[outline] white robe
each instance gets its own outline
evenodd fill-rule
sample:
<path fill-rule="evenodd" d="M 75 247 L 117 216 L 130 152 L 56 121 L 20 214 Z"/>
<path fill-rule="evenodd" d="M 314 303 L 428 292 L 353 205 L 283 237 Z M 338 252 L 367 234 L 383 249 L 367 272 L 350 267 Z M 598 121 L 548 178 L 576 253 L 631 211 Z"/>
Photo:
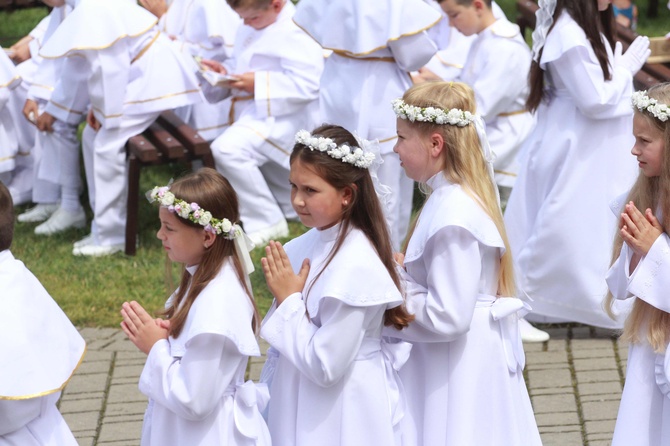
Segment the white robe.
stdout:
<path fill-rule="evenodd" d="M 430 28 L 428 32 L 431 38 L 437 45 L 438 51 L 424 67 L 428 69 L 444 80 L 449 81 L 455 80 L 459 75 L 465 64 L 468 54 L 472 42 L 476 39 L 476 35 L 466 36 L 461 33 L 454 27 L 450 26 L 448 17 L 435 0 L 424 0 L 442 13 L 442 19 L 437 26 Z M 505 14 L 496 2 L 492 2 L 492 8 L 495 19 L 505 18 Z"/>
<path fill-rule="evenodd" d="M 62 391 L 83 359 L 85 351 L 85 341 L 63 312 L 36 278 L 21 261 L 15 259 L 9 250 L 0 252 L 0 281 L 3 285 L 3 316 L 7 318 L 0 326 L 0 418 L 0 445 L 43 446 L 76 446 L 77 442 L 57 408 L 56 404 Z"/>
<path fill-rule="evenodd" d="M 159 20 L 159 28 L 172 38 L 174 43 L 184 56 L 189 59 L 195 56 L 219 61 L 223 61 L 232 56 L 236 32 L 242 22 L 239 16 L 225 1 L 213 0 L 173 0 L 167 11 Z M 185 117 L 189 125 L 199 132 L 202 137 L 209 141 L 215 139 L 224 129 L 228 122 L 228 114 L 223 111 L 219 105 L 203 102 L 191 106 L 178 112 Z"/>
<path fill-rule="evenodd" d="M 423 209 L 408 245 L 404 261 L 407 308 L 417 319 L 398 335 L 385 331 L 385 335 L 399 337 L 413 343 L 411 355 L 400 374 L 407 395 L 408 414 L 403 421 L 403 445 L 441 446 L 446 445 L 528 446 L 542 444 L 522 373 L 525 358 L 518 328 L 518 313 L 525 306 L 518 298 L 496 297 L 500 259 L 504 251 L 504 244 L 493 222 L 475 200 L 459 186 L 448 182 L 441 172 L 427 181 L 432 191 Z"/>
<path fill-rule="evenodd" d="M 272 345 L 261 378 L 272 374 L 268 423 L 275 446 L 307 446 L 394 445 L 399 419 L 403 416 L 404 405 L 395 370 L 402 365 L 401 353 L 408 354 L 408 344 L 391 345 L 381 340 L 384 310 L 402 303 L 402 297 L 366 236 L 359 229 L 352 229 L 329 265 L 312 285 L 336 241 L 340 225 L 322 231 L 314 229 L 286 244 L 286 251 L 293 267 L 297 272 L 305 258 L 310 258 L 311 266 L 305 292 L 292 294 L 278 307 L 273 306 L 264 319 L 261 334 Z"/>
<path fill-rule="evenodd" d="M 656 354 L 646 339 L 645 327 L 640 335 L 641 342 L 629 345 L 626 372 L 626 378 L 612 441 L 612 446 L 657 446 L 670 444 L 670 348 L 664 353 Z M 638 297 L 659 310 L 670 313 L 670 302 L 667 291 L 670 287 L 670 238 L 667 233 L 663 233 L 656 240 L 647 254 L 639 262 L 634 271 L 630 271 L 630 262 L 634 252 L 624 242 L 619 256 L 608 271 L 606 280 L 613 297 L 619 301 L 627 301 L 631 303 Z M 624 195 L 612 204 L 612 210 L 618 217 L 625 201 Z"/>
<path fill-rule="evenodd" d="M 545 81 L 551 86 L 547 95 L 548 102 L 543 102 L 537 110 L 537 124 L 521 150 L 521 167 L 505 213 L 505 221 L 516 267 L 519 290 L 533 299 L 531 316 L 556 318 L 608 328 L 620 328 L 623 321 L 612 321 L 603 310 L 601 304 L 607 290 L 604 278 L 610 262 L 611 244 L 618 224 L 608 208 L 609 201 L 629 189 L 636 176 L 637 166 L 630 152 L 633 142 L 630 97 L 632 93 L 632 77 L 629 71 L 621 67 L 611 67 L 612 79 L 604 82 L 602 70 L 583 31 L 565 11 L 557 20 L 547 38 L 540 64 L 545 69 Z"/>
<path fill-rule="evenodd" d="M 0 174 L 14 170 L 15 166 L 15 158 L 18 151 L 18 139 L 13 118 L 9 108 L 9 102 L 12 91 L 17 88 L 21 82 L 21 78 L 18 74 L 14 65 L 4 51 L 0 47 Z"/>
<path fill-rule="evenodd" d="M 321 80 L 320 99 L 321 116 L 324 122 L 340 125 L 367 140 L 378 139 L 384 163 L 378 174 L 381 183 L 391 187 L 392 195 L 386 213 L 394 246 L 398 247 L 406 234 L 410 219 L 413 182 L 404 175 L 397 156 L 392 152 L 396 139 L 396 117 L 389 103 L 402 95 L 412 84 L 409 72 L 417 70 L 426 64 L 436 52 L 436 48 L 426 31 L 440 21 L 441 14 L 421 0 L 387 0 L 380 2 L 353 0 L 300 0 L 294 20 L 324 48 L 333 51 L 326 62 Z"/>
<path fill-rule="evenodd" d="M 260 351 L 252 328 L 253 306 L 240 281 L 230 260 L 226 260 L 219 272 L 195 299 L 179 337 L 159 341 L 152 347 L 140 377 L 139 390 L 150 398 L 144 421 L 141 442 L 142 446 L 157 445 L 210 445 L 267 446 L 271 444 L 268 430 L 260 412 L 267 402 L 267 388 L 263 385 L 256 386 L 251 381 L 243 382 L 249 356 L 260 356 Z M 188 273 L 193 274 L 197 267 L 187 267 Z"/>
<path fill-rule="evenodd" d="M 516 179 L 518 168 L 517 156 L 519 149 L 532 130 L 535 118 L 526 110 L 525 103 L 529 92 L 527 76 L 522 75 L 529 72 L 531 61 L 531 53 L 517 26 L 502 17 L 478 34 L 469 49 L 467 60 L 458 80 L 467 84 L 472 88 L 475 94 L 477 113 L 481 115 L 486 124 L 486 132 L 491 148 L 495 154 L 494 169 L 496 182 L 499 186 L 512 187 Z"/>
<path fill-rule="evenodd" d="M 247 233 L 254 233 L 281 222 L 286 217 L 296 217 L 290 202 L 290 189 L 288 183 L 289 157 L 295 142 L 295 133 L 302 129 L 312 130 L 318 123 L 318 98 L 319 82 L 323 67 L 323 55 L 320 47 L 292 22 L 295 8 L 291 2 L 286 2 L 274 23 L 260 30 L 256 30 L 249 26 L 241 26 L 238 31 L 233 57 L 223 63 L 230 75 L 254 72 L 255 83 L 253 96 L 243 91 L 233 90 L 232 95 L 219 104 L 222 115 L 231 117 L 221 135 L 212 142 L 212 150 L 217 168 L 229 181 L 238 194 L 241 217 Z M 207 99 L 221 99 L 228 90 L 216 88 L 208 90 L 214 94 Z M 208 93 L 207 85 L 203 84 L 204 91 Z"/>
<path fill-rule="evenodd" d="M 96 135 L 91 148 L 84 144 L 84 154 L 91 206 L 94 210 L 93 232 L 96 245 L 114 245 L 124 243 L 127 194 L 127 166 L 124 146 L 128 138 L 144 131 L 162 111 L 202 101 L 197 80 L 169 39 L 155 28 L 156 18 L 142 7 L 125 0 L 82 0 L 43 47 L 40 54 L 45 58 L 65 58 L 59 81 L 45 110 L 60 120 L 70 123 L 79 123 L 87 111 L 87 92 L 95 117 L 102 126 Z"/>

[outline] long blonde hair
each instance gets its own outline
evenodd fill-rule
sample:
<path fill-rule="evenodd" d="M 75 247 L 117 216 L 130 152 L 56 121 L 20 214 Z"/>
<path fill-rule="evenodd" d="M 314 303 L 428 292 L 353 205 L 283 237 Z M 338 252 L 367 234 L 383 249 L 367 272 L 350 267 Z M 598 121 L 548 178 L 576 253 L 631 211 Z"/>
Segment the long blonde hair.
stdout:
<path fill-rule="evenodd" d="M 489 175 L 486 162 L 474 124 L 462 127 L 414 121 L 411 125 L 423 135 L 427 136 L 437 133 L 443 136 L 444 143 L 442 172 L 449 181 L 462 187 L 467 194 L 471 195 L 493 221 L 504 242 L 505 252 L 501 258 L 498 279 L 498 296 L 515 296 L 516 292 L 513 269 L 512 259 L 501 210 L 497 199 L 496 186 Z M 423 108 L 432 107 L 447 110 L 455 108 L 475 114 L 476 110 L 474 94 L 471 88 L 464 83 L 452 82 L 429 82 L 416 85 L 407 90 L 403 97 L 405 103 Z M 406 240 L 410 238 L 416 224 L 415 220 Z"/>
<path fill-rule="evenodd" d="M 625 202 L 633 201 L 637 208 L 643 212 L 648 208 L 654 211 L 660 209 L 662 216 L 661 224 L 667 234 L 670 227 L 670 149 L 670 121 L 662 122 L 646 111 L 642 112 L 635 109 L 635 114 L 642 117 L 662 133 L 664 142 L 661 171 L 660 175 L 656 177 L 647 177 L 641 173 L 629 193 Z M 655 307 L 636 297 L 631 312 L 625 322 L 622 338 L 627 341 L 633 343 L 641 342 L 644 327 L 646 329 L 645 338 L 656 352 L 663 352 L 670 341 L 670 314 Z M 650 88 L 647 93 L 650 98 L 654 98 L 663 103 L 670 104 L 670 83 L 663 83 Z M 612 264 L 618 259 L 623 245 L 623 240 L 618 230 L 613 245 Z M 605 308 L 609 315 L 614 318 L 613 304 L 615 299 L 609 291 L 605 301 Z"/>

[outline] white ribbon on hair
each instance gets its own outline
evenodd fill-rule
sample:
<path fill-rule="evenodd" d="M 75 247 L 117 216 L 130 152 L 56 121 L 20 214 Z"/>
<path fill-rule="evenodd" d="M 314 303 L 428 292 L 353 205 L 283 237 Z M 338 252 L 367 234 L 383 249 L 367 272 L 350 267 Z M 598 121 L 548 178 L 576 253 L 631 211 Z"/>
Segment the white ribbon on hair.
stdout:
<path fill-rule="evenodd" d="M 542 47 L 544 46 L 549 29 L 553 23 L 553 17 L 556 6 L 556 0 L 538 0 L 539 9 L 536 12 L 536 23 L 535 28 L 532 34 L 532 53 L 534 61 L 539 62 L 539 53 Z"/>
<path fill-rule="evenodd" d="M 497 200 L 500 205 L 500 199 L 498 189 L 495 180 L 495 175 L 493 166 L 496 156 L 492 150 L 488 141 L 485 130 L 485 124 L 480 115 L 474 115 L 474 123 L 477 134 L 478 135 L 483 155 L 487 165 L 486 167 L 493 185 Z"/>
<path fill-rule="evenodd" d="M 245 275 L 247 285 L 251 290 L 249 275 L 254 272 L 255 268 L 251 259 L 249 252 L 254 249 L 255 246 L 253 242 L 246 234 L 238 224 L 232 225 L 235 230 L 234 244 L 237 256 L 240 262 Z"/>

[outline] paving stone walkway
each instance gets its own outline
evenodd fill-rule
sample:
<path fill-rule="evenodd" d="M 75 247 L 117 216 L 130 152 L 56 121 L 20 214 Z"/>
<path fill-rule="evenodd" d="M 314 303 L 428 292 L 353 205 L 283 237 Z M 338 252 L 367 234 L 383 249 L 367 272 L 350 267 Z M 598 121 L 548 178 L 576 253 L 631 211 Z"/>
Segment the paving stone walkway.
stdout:
<path fill-rule="evenodd" d="M 625 375 L 626 347 L 616 339 L 610 331 L 581 326 L 566 326 L 548 329 L 552 337 L 547 343 L 525 345 L 527 360 L 525 375 L 544 446 L 604 446 L 610 444 Z M 146 356 L 137 350 L 121 331 L 113 328 L 85 328 L 80 331 L 87 342 L 87 353 L 83 363 L 64 391 L 60 403 L 60 409 L 81 446 L 138 446 L 146 398 L 138 391 L 137 384 Z M 249 370 L 250 378 L 257 380 L 265 358 L 253 358 Z"/>

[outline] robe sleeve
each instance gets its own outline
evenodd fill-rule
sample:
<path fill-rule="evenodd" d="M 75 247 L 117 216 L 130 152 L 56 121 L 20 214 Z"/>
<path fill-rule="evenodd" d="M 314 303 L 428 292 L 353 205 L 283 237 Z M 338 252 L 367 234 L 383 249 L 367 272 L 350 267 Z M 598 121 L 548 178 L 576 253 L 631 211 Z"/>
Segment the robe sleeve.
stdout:
<path fill-rule="evenodd" d="M 626 69 L 611 66 L 612 80 L 604 81 L 602 70 L 599 63 L 589 57 L 588 49 L 583 46 L 576 46 L 569 49 L 549 65 L 551 76 L 558 79 L 568 90 L 571 98 L 582 113 L 593 119 L 607 119 L 624 116 L 632 116 L 629 96 L 632 92 L 632 75 Z"/>
<path fill-rule="evenodd" d="M 365 334 L 365 319 L 373 311 L 383 311 L 380 306 L 364 307 L 354 307 L 334 298 L 325 297 L 320 301 L 319 312 L 321 327 L 317 326 L 308 319 L 301 293 L 294 293 L 281 304 L 264 323 L 261 332 L 262 336 L 304 375 L 319 386 L 326 387 L 336 384 L 347 372 L 359 351 Z"/>
<path fill-rule="evenodd" d="M 458 226 L 448 226 L 441 229 L 427 241 L 423 257 L 426 261 L 427 288 L 412 281 L 406 283 L 406 303 L 408 311 L 416 316 L 414 322 L 401 331 L 392 331 L 386 330 L 384 334 L 414 342 L 449 342 L 468 332 L 479 293 L 482 257 L 478 240 L 467 230 Z"/>
<path fill-rule="evenodd" d="M 631 274 L 628 289 L 629 292 L 653 306 L 665 312 L 670 313 L 670 295 L 667 293 L 670 288 L 670 239 L 666 233 L 662 233 L 656 240 L 647 254 L 641 259 L 636 268 Z"/>
<path fill-rule="evenodd" d="M 9 434 L 23 427 L 39 416 L 41 413 L 42 399 L 46 397 L 21 400 L 0 400 L 0 426 L 0 444 L 3 444 L 2 440 L 2 436 Z"/>
<path fill-rule="evenodd" d="M 427 64 L 433 56 L 437 52 L 437 48 L 435 44 L 430 38 L 427 32 L 425 31 L 420 33 L 404 37 L 400 39 L 389 41 L 388 45 L 398 66 L 403 70 L 408 72 L 417 70 Z"/>
<path fill-rule="evenodd" d="M 482 43 L 481 48 L 485 53 L 481 59 L 483 63 L 479 68 L 478 73 L 470 85 L 475 93 L 477 107 L 477 111 L 487 123 L 495 119 L 497 115 L 503 112 L 510 111 L 510 108 L 521 95 L 526 87 L 527 81 L 526 77 L 518 74 L 529 72 L 531 56 L 527 49 L 511 41 L 496 45 L 496 41 L 505 40 L 503 38 L 489 40 Z M 506 88 L 499 88 L 502 84 Z M 489 43 L 491 48 L 486 48 Z M 504 65 L 505 71 L 501 69 Z"/>
<path fill-rule="evenodd" d="M 195 421 L 203 419 L 215 410 L 229 385 L 233 382 L 243 355 L 239 353 L 235 344 L 224 336 L 205 333 L 193 337 L 189 342 L 183 357 L 179 359 L 171 356 L 168 340 L 161 340 L 154 345 L 150 352 L 140 378 L 139 387 L 141 392 L 153 400 L 184 419 Z"/>
<path fill-rule="evenodd" d="M 87 112 L 88 104 L 88 88 L 87 81 L 90 70 L 89 62 L 85 58 L 80 55 L 67 56 L 60 72 L 60 76 L 45 110 L 57 119 L 72 124 L 78 124 L 84 119 Z"/>
<path fill-rule="evenodd" d="M 624 300 L 633 297 L 633 295 L 628 289 L 629 279 L 630 275 L 629 271 L 630 259 L 630 251 L 624 242 L 619 256 L 615 262 L 611 266 L 606 276 L 606 281 L 609 289 L 615 299 Z"/>

